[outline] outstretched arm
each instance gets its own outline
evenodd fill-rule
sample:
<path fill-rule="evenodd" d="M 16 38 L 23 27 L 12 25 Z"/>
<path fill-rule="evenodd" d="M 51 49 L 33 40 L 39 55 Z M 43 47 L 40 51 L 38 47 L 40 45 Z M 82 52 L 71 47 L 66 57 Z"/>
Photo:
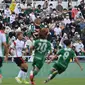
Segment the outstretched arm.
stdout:
<path fill-rule="evenodd" d="M 78 58 L 76 57 L 74 58 L 76 63 L 77 63 L 81 70 L 82 72 L 83 69 L 79 62 Z"/>
<path fill-rule="evenodd" d="M 54 55 L 51 59 L 46 62 L 49 64 L 53 61 L 53 60 L 57 58 L 57 55 Z"/>

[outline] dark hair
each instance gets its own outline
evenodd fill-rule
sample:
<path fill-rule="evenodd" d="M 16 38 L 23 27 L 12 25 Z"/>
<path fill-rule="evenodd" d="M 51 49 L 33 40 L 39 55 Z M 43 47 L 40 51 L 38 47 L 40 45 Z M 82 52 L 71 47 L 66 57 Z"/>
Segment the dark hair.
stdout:
<path fill-rule="evenodd" d="M 9 5 L 6 5 L 6 8 L 9 8 Z"/>
<path fill-rule="evenodd" d="M 19 35 L 23 33 L 22 32 L 18 32 L 17 35 L 17 39 Z"/>
<path fill-rule="evenodd" d="M 64 39 L 64 43 L 67 47 L 68 46 L 71 44 L 71 41 L 67 39 L 65 41 Z"/>

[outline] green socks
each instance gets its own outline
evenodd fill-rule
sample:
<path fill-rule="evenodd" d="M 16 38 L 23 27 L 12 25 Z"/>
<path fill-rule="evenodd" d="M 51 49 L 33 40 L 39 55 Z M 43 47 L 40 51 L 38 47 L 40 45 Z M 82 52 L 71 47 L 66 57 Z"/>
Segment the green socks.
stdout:
<path fill-rule="evenodd" d="M 51 75 L 50 80 L 51 80 L 57 75 L 58 71 L 54 71 Z"/>

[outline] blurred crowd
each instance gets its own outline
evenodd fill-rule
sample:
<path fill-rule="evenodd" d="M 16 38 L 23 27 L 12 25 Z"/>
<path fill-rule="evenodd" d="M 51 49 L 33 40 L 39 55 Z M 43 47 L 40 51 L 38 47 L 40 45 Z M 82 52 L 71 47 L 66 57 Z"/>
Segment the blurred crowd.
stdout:
<path fill-rule="evenodd" d="M 72 46 L 78 56 L 82 56 L 85 55 L 85 4 L 81 1 L 79 5 L 77 6 L 71 7 L 68 9 L 64 9 L 60 4 L 58 5 L 62 8 L 60 9 L 59 10 L 58 6 L 55 8 L 53 8 L 53 4 L 48 5 L 48 1 L 46 0 L 42 6 L 40 5 L 36 6 L 38 7 L 32 6 L 30 4 L 25 3 L 25 0 L 22 0 L 22 3 L 19 3 L 14 0 L 11 0 L 13 1 L 9 4 L 6 4 L 5 8 L 0 8 L 0 23 L 4 26 L 2 26 L 5 31 L 7 39 L 7 43 L 10 45 L 17 38 L 16 36 L 17 32 L 18 32 L 22 31 L 24 35 L 24 39 L 23 39 L 26 43 L 26 48 L 28 48 L 32 45 L 33 41 L 34 40 L 38 39 L 38 34 L 40 29 L 45 28 L 49 28 L 49 32 L 48 37 L 47 39 L 52 43 L 53 47 L 54 48 L 53 53 L 57 53 L 55 52 L 62 47 L 66 47 L 65 46 L 63 43 L 63 41 L 66 39 L 70 39 L 72 42 Z"/>

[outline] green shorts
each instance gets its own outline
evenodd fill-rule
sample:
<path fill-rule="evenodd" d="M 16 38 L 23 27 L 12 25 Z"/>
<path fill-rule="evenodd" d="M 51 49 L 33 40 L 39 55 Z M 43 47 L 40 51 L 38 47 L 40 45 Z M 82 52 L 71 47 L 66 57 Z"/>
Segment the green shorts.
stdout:
<path fill-rule="evenodd" d="M 58 69 L 58 73 L 61 74 L 62 73 L 67 69 L 58 63 L 56 63 L 53 65 L 53 69 L 54 67 L 57 71 Z"/>
<path fill-rule="evenodd" d="M 37 66 L 38 69 L 41 69 L 44 63 L 42 60 L 37 60 L 39 59 L 34 58 L 32 66 L 35 67 L 33 66 Z"/>

